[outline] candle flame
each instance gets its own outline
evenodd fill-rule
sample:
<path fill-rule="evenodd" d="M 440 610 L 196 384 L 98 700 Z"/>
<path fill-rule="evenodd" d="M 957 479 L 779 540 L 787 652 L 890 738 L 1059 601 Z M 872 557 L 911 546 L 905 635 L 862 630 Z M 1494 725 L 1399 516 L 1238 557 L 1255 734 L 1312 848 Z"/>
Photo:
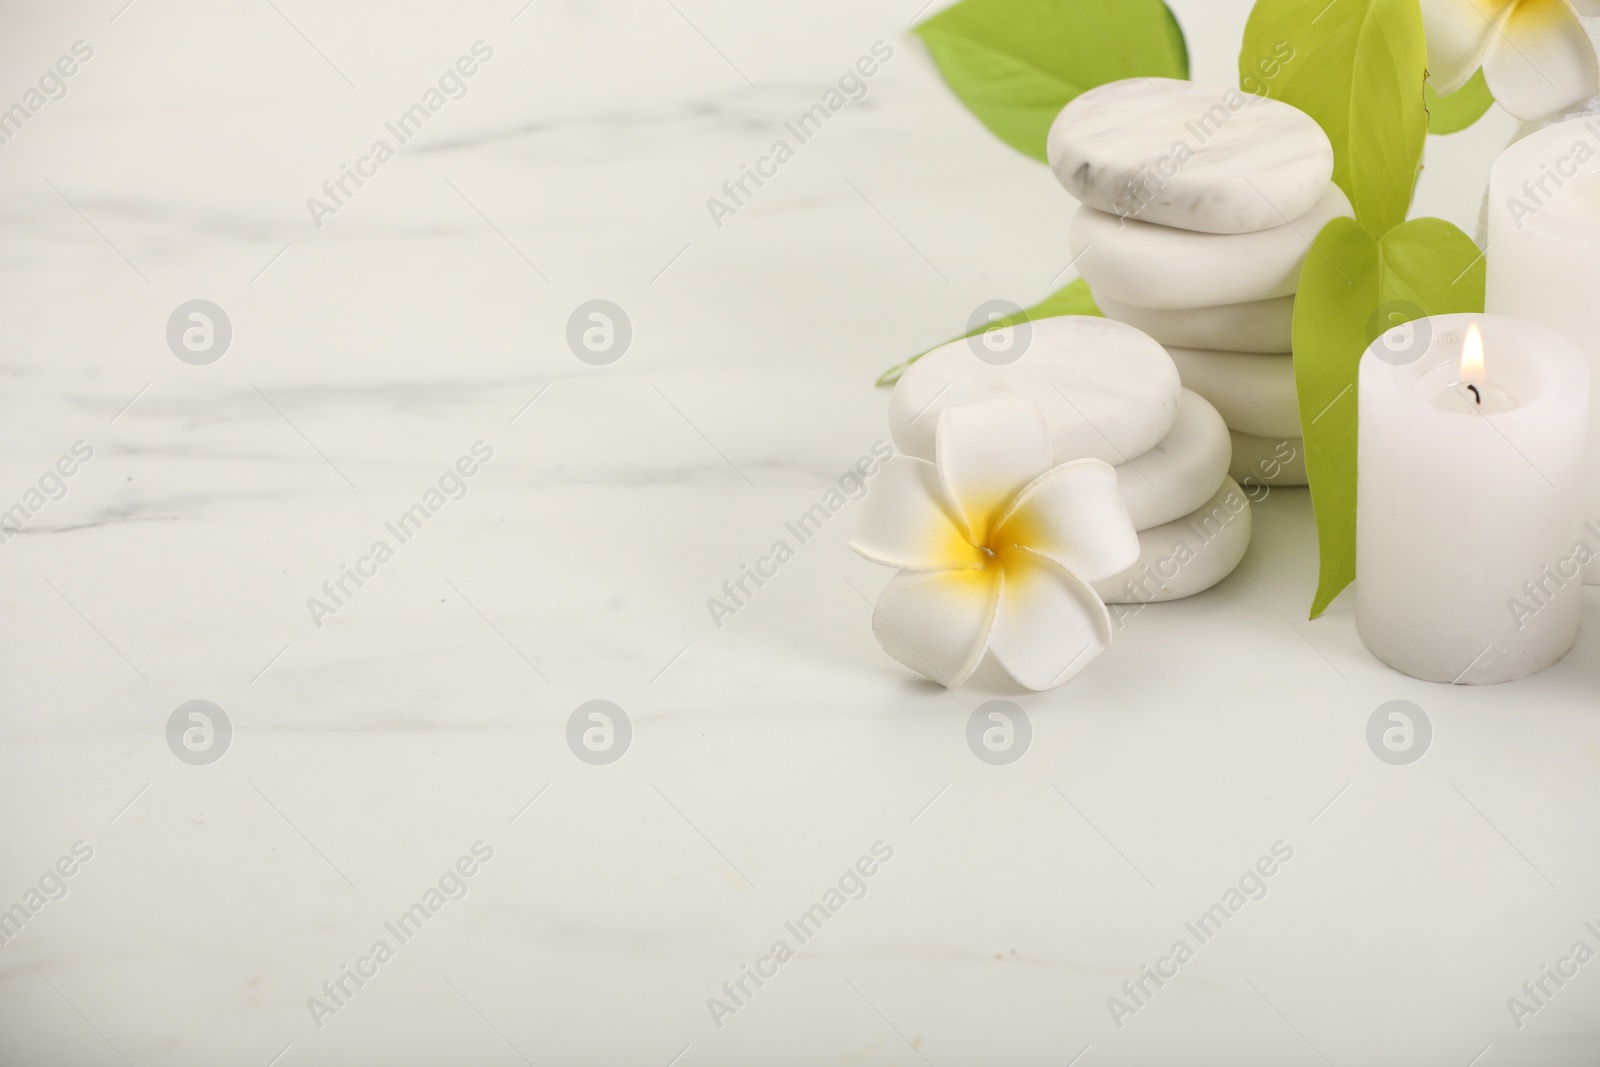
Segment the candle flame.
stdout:
<path fill-rule="evenodd" d="M 1484 383 L 1485 377 L 1484 344 L 1479 326 L 1474 322 L 1467 331 L 1463 346 L 1461 360 L 1461 381 L 1468 383 Z"/>

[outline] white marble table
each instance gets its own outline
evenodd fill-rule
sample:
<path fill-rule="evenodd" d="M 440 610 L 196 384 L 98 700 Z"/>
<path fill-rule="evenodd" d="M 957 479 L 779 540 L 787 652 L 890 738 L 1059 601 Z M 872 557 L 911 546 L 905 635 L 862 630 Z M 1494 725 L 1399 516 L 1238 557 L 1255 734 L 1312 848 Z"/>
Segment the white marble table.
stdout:
<path fill-rule="evenodd" d="M 0 907 L 18 905 L 62 856 L 72 877 L 0 946 L 0 1063 L 22 1065 L 844 1064 L 1541 1065 L 1593 1063 L 1600 1040 L 1600 964 L 1587 965 L 1518 1030 L 1505 1003 L 1600 921 L 1600 601 L 1578 651 L 1542 677 L 1494 690 L 1439 689 L 1396 676 L 1364 653 L 1346 600 L 1307 624 L 1315 554 L 1305 492 L 1276 491 L 1256 511 L 1257 540 L 1239 573 L 1208 595 L 1129 618 L 1112 651 L 1064 690 L 1032 697 L 987 681 L 951 694 L 911 679 L 872 644 L 867 602 L 889 577 L 844 548 L 852 514 L 841 512 L 719 630 L 705 605 L 886 432 L 878 370 L 953 334 L 986 299 L 1034 299 L 1062 282 L 1070 205 L 1049 172 L 992 140 L 951 98 L 905 31 L 915 4 L 706 0 L 427 4 L 87 2 L 6 8 L 4 104 L 81 39 L 95 54 L 1 151 L 5 414 L 0 426 L 0 510 L 81 440 L 95 453 L 21 533 L 1 544 Z M 480 38 L 494 49 L 455 99 L 317 229 L 305 204 Z M 880 38 L 895 57 L 719 229 L 705 205 Z M 319 628 L 305 602 L 352 564 L 478 440 L 494 457 Z M 1292 859 L 1121 1026 L 1106 1006 L 1280 840 Z M 805 912 L 880 841 L 894 853 L 799 951 L 717 1025 L 708 1007 Z M 1471 224 L 1482 185 L 1443 176 L 1489 158 L 1510 127 L 1502 118 L 1433 149 L 1423 208 Z M 1203 79 L 1227 80 L 1247 6 L 1243 0 L 1178 2 Z M 600 297 L 627 309 L 633 344 L 614 366 L 582 364 L 563 340 L 572 309 Z M 203 367 L 175 359 L 163 334 L 173 309 L 195 298 L 223 307 L 234 329 L 227 354 Z M 1026 708 L 1032 744 L 1018 763 L 990 766 L 967 748 L 968 715 L 995 696 Z M 1425 708 L 1434 740 L 1420 763 L 1390 767 L 1367 748 L 1366 721 L 1394 698 Z M 632 745 L 617 763 L 589 766 L 567 748 L 567 717 L 592 698 L 627 709 Z M 191 766 L 167 747 L 168 716 L 193 698 L 217 703 L 235 730 L 222 760 Z M 392 924 L 478 842 L 493 855 L 402 944 Z M 339 1009 L 314 1021 L 307 1000 L 343 977 Z M 394 957 L 361 964 L 379 938 Z"/>

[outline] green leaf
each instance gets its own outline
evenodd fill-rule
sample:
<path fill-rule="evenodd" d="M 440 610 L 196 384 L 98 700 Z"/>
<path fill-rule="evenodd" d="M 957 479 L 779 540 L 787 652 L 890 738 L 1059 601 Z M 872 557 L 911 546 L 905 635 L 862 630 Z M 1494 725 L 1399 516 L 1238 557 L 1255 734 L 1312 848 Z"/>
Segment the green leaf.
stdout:
<path fill-rule="evenodd" d="M 1476 123 L 1495 102 L 1481 67 L 1462 88 L 1451 94 L 1441 97 L 1430 80 L 1425 86 L 1425 99 L 1429 114 L 1429 134 L 1446 135 L 1466 129 Z"/>
<path fill-rule="evenodd" d="M 1060 316 L 1083 315 L 1100 317 L 1102 313 L 1095 304 L 1087 282 L 1080 278 L 1030 308 L 976 328 L 952 340 L 959 340 L 990 329 L 1001 328 L 1021 322 Z M 927 353 L 923 352 L 890 369 L 878 378 L 875 385 L 885 387 L 894 385 L 906 369 Z"/>
<path fill-rule="evenodd" d="M 1320 578 L 1310 617 L 1317 618 L 1355 576 L 1358 398 L 1358 363 L 1369 345 L 1382 331 L 1423 316 L 1484 311 L 1485 258 L 1471 239 L 1453 224 L 1430 217 L 1404 223 L 1377 241 L 1352 219 L 1342 218 L 1329 223 L 1318 236 L 1302 270 L 1293 326 L 1294 362 L 1307 466 L 1319 540 Z"/>
<path fill-rule="evenodd" d="M 1314 117 L 1328 134 L 1335 151 L 1334 180 L 1350 198 L 1360 222 L 1377 238 L 1404 221 L 1411 202 L 1429 123 L 1423 92 L 1426 67 L 1425 29 L 1417 0 L 1260 0 L 1249 18 L 1240 57 L 1241 85 L 1294 105 Z"/>
<path fill-rule="evenodd" d="M 1139 76 L 1188 78 L 1188 54 L 1181 29 L 1162 0 L 964 0 L 916 26 L 943 76 L 961 101 L 998 137 L 1021 152 L 1044 162 L 1048 129 L 1061 109 L 1078 95 L 1101 84 Z"/>

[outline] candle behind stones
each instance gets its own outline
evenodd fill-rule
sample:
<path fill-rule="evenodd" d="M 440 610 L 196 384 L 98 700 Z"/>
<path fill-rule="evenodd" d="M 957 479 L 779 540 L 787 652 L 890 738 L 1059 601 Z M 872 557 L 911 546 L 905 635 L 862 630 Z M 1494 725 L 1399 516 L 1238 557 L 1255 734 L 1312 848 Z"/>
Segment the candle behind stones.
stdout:
<path fill-rule="evenodd" d="M 1497 160 L 1491 176 L 1488 208 L 1489 240 L 1487 310 L 1527 318 L 1558 330 L 1587 354 L 1591 367 L 1592 413 L 1600 413 L 1600 301 L 1595 294 L 1600 278 L 1600 118 L 1574 119 L 1545 128 L 1512 145 Z M 1585 518 L 1600 525 L 1600 427 L 1590 426 L 1588 479 Z M 1599 558 L 1585 567 L 1585 582 L 1600 585 Z"/>

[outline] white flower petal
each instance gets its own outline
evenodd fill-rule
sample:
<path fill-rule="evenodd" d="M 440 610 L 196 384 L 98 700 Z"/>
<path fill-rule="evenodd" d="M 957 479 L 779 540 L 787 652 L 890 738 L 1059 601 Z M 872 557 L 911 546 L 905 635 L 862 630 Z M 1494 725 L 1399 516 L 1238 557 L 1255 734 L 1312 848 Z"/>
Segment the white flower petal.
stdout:
<path fill-rule="evenodd" d="M 900 572 L 888 583 L 873 615 L 873 632 L 886 652 L 907 667 L 948 688 L 964 683 L 981 661 L 993 627 L 1004 577 L 999 566 L 976 571 Z"/>
<path fill-rule="evenodd" d="M 1045 419 L 1035 404 L 1021 398 L 1007 397 L 947 408 L 940 416 L 937 432 L 936 451 L 939 476 L 947 499 L 977 545 L 986 545 L 992 521 L 1017 493 L 1052 466 L 1052 445 Z"/>
<path fill-rule="evenodd" d="M 1490 45 L 1497 37 L 1497 27 L 1515 0 L 1422 0 L 1421 5 L 1425 24 L 1430 78 L 1440 95 L 1446 95 L 1462 87 L 1482 64 Z"/>
<path fill-rule="evenodd" d="M 992 547 L 1001 552 L 1008 545 L 1020 546 L 1046 557 L 1090 583 L 1118 573 L 1132 565 L 1140 556 L 1139 538 L 1121 494 L 1115 469 L 1098 459 L 1084 459 L 1056 467 L 1026 486 L 996 526 Z"/>
<path fill-rule="evenodd" d="M 1111 616 L 1099 596 L 1079 578 L 1046 558 L 1025 552 L 1011 553 L 1006 560 L 1004 590 L 990 646 L 997 660 L 1017 682 L 1038 692 L 1056 687 L 1071 678 L 1112 643 Z"/>
<path fill-rule="evenodd" d="M 897 455 L 883 464 L 863 505 L 863 513 L 850 547 L 870 561 L 909 570 L 934 570 L 982 567 L 987 556 L 969 542 L 945 501 L 936 466 L 924 460 Z"/>
<path fill-rule="evenodd" d="M 1600 68 L 1593 43 L 1567 0 L 1519 0 L 1491 44 L 1483 63 L 1486 81 L 1500 105 L 1514 116 L 1528 122 L 1550 116 L 1600 93 Z"/>

